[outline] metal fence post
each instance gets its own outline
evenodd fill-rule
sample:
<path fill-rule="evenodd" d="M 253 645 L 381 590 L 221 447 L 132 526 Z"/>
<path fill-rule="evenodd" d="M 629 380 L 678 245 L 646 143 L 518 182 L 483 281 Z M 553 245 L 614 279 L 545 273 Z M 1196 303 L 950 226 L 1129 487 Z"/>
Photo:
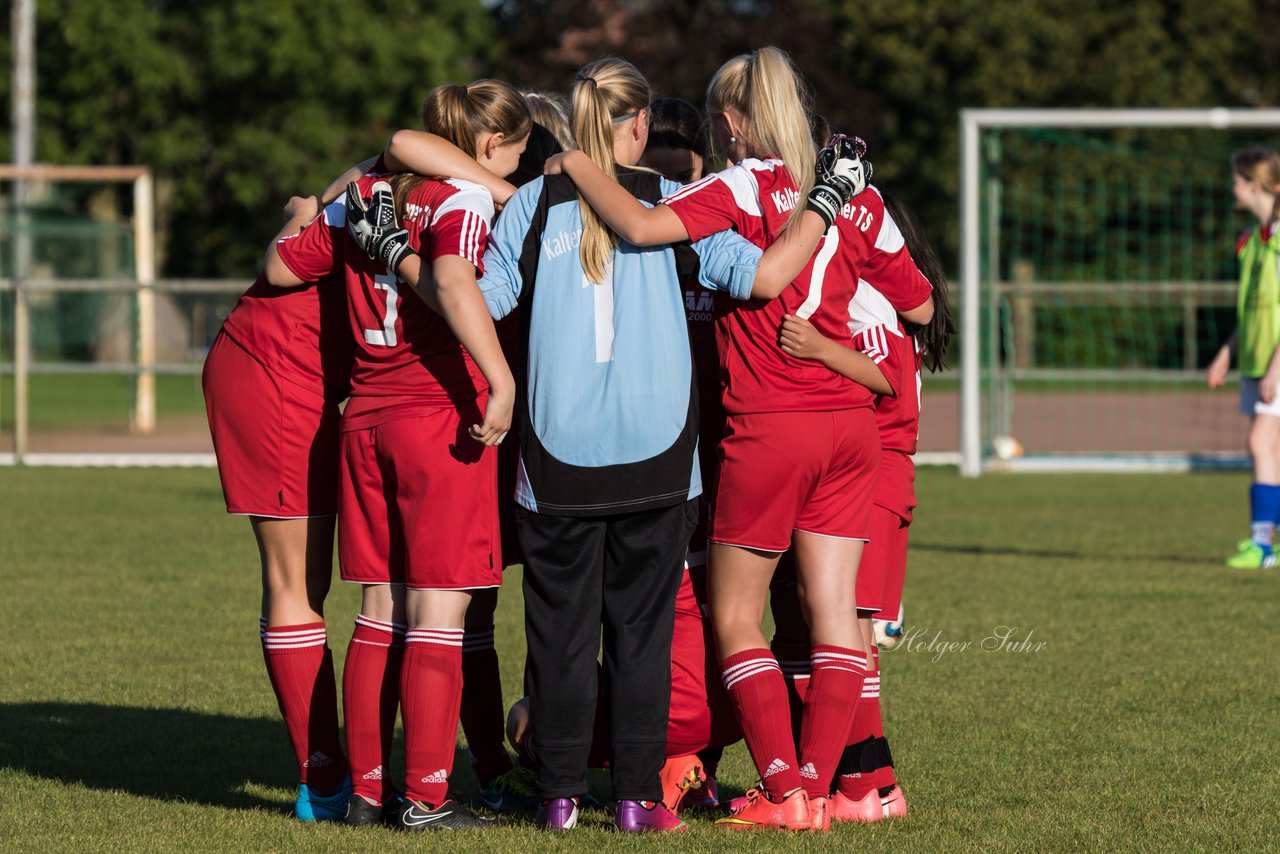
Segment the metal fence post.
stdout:
<path fill-rule="evenodd" d="M 137 359 L 139 366 L 136 382 L 136 395 L 131 427 L 134 432 L 144 434 L 153 433 L 156 427 L 156 314 L 154 233 L 153 228 L 153 199 L 151 174 L 147 172 L 134 180 L 134 227 L 135 273 L 139 286 L 137 294 Z"/>
<path fill-rule="evenodd" d="M 28 391 L 30 364 L 30 330 L 26 288 L 20 279 L 15 283 L 14 292 L 14 388 L 15 398 L 14 421 L 14 458 L 16 463 L 21 464 L 28 450 Z"/>

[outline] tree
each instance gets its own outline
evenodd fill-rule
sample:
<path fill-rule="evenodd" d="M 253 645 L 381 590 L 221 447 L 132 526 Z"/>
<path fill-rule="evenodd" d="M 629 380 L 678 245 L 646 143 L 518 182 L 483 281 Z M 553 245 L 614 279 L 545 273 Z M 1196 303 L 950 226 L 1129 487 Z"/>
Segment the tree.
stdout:
<path fill-rule="evenodd" d="M 356 4 L 327 0 L 215 0 L 198 4 L 155 0 L 39 0 L 37 27 L 37 160 L 50 163 L 147 164 L 156 172 L 164 276 L 252 276 L 264 244 L 277 227 L 279 208 L 291 194 L 318 191 L 343 168 L 380 150 L 392 129 L 420 125 L 420 102 L 435 84 L 472 79 L 492 51 L 491 23 L 484 7 L 472 0 L 436 0 L 425 10 L 411 0 Z"/>
<path fill-rule="evenodd" d="M 1139 0 L 1121 5 L 1101 0 L 1030 0 L 1018 3 L 992 3 L 974 0 L 939 3 L 923 0 L 827 0 L 844 70 L 858 85 L 876 93 L 874 121 L 866 130 L 878 181 L 895 189 L 916 208 L 930 233 L 937 235 L 948 259 L 954 259 L 958 236 L 958 110 L 967 107 L 1183 107 L 1244 106 L 1257 99 L 1273 101 L 1278 93 L 1276 52 L 1260 40 L 1275 37 L 1257 26 L 1258 15 L 1269 5 L 1258 0 L 1225 0 L 1213 5 L 1190 0 Z"/>

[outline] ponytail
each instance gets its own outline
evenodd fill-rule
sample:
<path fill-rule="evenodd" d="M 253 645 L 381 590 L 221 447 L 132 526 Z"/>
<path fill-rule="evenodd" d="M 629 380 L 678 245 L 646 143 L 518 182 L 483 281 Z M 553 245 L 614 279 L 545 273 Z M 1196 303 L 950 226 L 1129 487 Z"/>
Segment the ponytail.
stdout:
<path fill-rule="evenodd" d="M 731 107 L 745 119 L 746 125 L 743 129 L 748 154 L 758 157 L 780 157 L 785 164 L 803 200 L 813 186 L 816 152 L 812 136 L 812 96 L 807 83 L 799 73 L 786 53 L 775 47 L 767 47 L 728 60 L 713 77 L 707 89 L 707 108 L 709 113 L 721 113 Z M 796 205 L 783 229 L 789 229 L 797 223 L 804 210 L 803 205 Z"/>
<path fill-rule="evenodd" d="M 572 129 L 578 148 L 611 179 L 617 178 L 617 165 L 614 153 L 615 119 L 648 106 L 652 93 L 646 80 L 632 64 L 617 58 L 605 58 L 586 65 L 578 72 L 571 90 Z M 603 281 L 616 243 L 616 236 L 579 192 L 579 206 L 583 227 L 580 245 L 580 262 L 589 281 L 599 283 Z"/>
<path fill-rule="evenodd" d="M 520 141 L 528 135 L 532 126 L 532 119 L 529 106 L 519 92 L 507 83 L 497 80 L 483 79 L 467 84 L 448 84 L 437 87 L 430 92 L 424 102 L 422 113 L 423 127 L 427 131 L 445 139 L 474 157 L 478 137 L 483 133 L 503 133 L 505 144 Z"/>

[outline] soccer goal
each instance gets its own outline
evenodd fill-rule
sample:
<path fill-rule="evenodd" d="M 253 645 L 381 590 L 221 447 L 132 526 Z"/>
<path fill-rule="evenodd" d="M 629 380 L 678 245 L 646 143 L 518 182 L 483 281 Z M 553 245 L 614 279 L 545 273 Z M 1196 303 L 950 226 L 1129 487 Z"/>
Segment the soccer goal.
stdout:
<path fill-rule="evenodd" d="M 157 280 L 151 170 L 134 166 L 5 166 L 0 166 L 0 463 L 99 465 L 211 465 L 199 385 L 201 363 L 209 340 L 246 282 Z"/>
<path fill-rule="evenodd" d="M 1253 218 L 1233 208 L 1230 153 L 1253 144 L 1280 149 L 1280 110 L 979 110 L 961 112 L 961 472 L 969 477 L 994 468 L 1057 470 L 1175 470 L 1248 464 L 1234 373 L 1223 389 L 1207 389 L 1203 370 L 1235 328 L 1236 238 Z"/>

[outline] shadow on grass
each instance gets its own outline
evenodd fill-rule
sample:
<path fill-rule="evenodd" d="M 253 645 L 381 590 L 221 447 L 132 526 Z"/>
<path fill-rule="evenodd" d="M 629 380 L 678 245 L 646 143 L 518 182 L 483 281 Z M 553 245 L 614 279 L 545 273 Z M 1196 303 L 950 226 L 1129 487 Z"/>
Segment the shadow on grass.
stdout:
<path fill-rule="evenodd" d="M 235 717 L 182 710 L 138 708 L 82 703 L 0 703 L 0 765 L 42 778 L 169 801 L 185 801 L 232 808 L 292 809 L 290 805 L 245 792 L 246 785 L 292 789 L 296 784 L 291 761 L 281 762 L 274 757 L 288 758 L 287 738 L 280 720 Z"/>
<path fill-rule="evenodd" d="M 1096 554 L 1082 551 L 1024 548 L 1005 546 L 991 546 L 912 542 L 910 547 L 913 551 L 986 556 L 1076 560 L 1093 562 L 1115 560 L 1191 564 L 1196 565 L 1217 564 L 1217 560 L 1191 555 L 1148 554 L 1130 557 L 1112 554 Z"/>

